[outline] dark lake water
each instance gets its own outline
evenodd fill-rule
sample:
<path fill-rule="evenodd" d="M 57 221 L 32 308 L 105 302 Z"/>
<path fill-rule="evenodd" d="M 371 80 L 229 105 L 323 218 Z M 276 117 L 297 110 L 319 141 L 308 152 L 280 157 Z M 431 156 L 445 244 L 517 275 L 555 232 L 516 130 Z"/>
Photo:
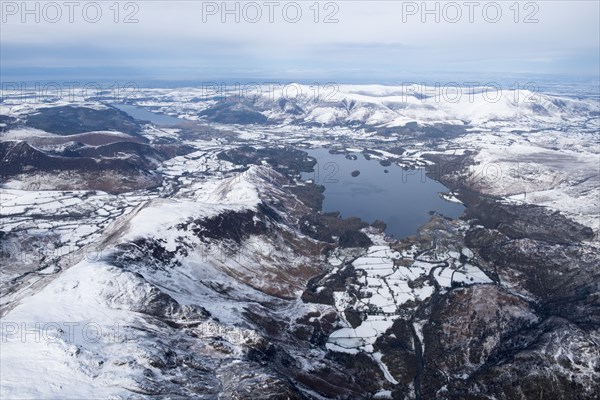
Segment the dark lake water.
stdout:
<path fill-rule="evenodd" d="M 183 122 L 183 120 L 169 115 L 151 112 L 144 108 L 138 106 L 126 104 L 112 104 L 112 106 L 120 110 L 125 112 L 131 116 L 136 119 L 145 121 L 149 121 L 157 125 L 165 126 L 169 126 L 179 124 Z"/>
<path fill-rule="evenodd" d="M 383 167 L 377 159 L 366 160 L 362 154 L 356 153 L 357 160 L 350 160 L 341 154 L 329 154 L 327 149 L 308 150 L 308 154 L 317 160 L 314 173 L 302 173 L 302 180 L 312 179 L 314 182 L 325 186 L 323 210 L 327 212 L 339 211 L 343 217 L 356 216 L 370 223 L 378 219 L 384 221 L 387 225 L 386 233 L 399 239 L 415 234 L 418 228 L 430 219 L 429 211 L 434 211 L 449 217 L 455 218 L 461 215 L 464 209 L 463 205 L 443 200 L 438 193 L 448 191 L 445 186 L 425 176 L 425 171 L 420 169 L 406 171 L 394 164 Z M 357 177 L 352 176 L 353 171 L 361 171 Z"/>

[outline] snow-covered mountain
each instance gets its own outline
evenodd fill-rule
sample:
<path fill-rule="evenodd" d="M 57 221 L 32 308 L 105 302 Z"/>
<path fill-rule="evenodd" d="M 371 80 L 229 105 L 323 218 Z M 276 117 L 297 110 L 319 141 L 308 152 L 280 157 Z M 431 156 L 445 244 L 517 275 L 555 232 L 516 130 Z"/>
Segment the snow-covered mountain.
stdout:
<path fill-rule="evenodd" d="M 1 113 L 0 253 L 2 261 L 1 291 L 0 398 L 31 398 L 358 399 L 367 398 L 430 399 L 594 398 L 599 391 L 600 330 L 599 207 L 598 104 L 591 101 L 547 95 L 520 91 L 504 91 L 496 102 L 478 97 L 495 93 L 483 88 L 454 102 L 430 95 L 435 88 L 363 85 L 343 85 L 314 97 L 311 87 L 301 86 L 304 96 L 267 95 L 220 99 L 221 93 L 206 94 L 198 88 L 142 89 L 128 100 L 148 110 L 180 117 L 180 124 L 166 125 L 138 120 L 111 106 L 111 99 L 52 99 L 40 104 L 5 100 Z M 322 146 L 351 160 L 361 156 L 380 167 L 423 172 L 449 187 L 443 197 L 466 205 L 464 216 L 455 219 L 436 214 L 412 236 L 398 240 L 385 236 L 382 225 L 320 212 L 324 188 L 298 178 L 318 165 L 302 150 Z"/>
<path fill-rule="evenodd" d="M 157 198 L 140 205 L 125 219 L 111 226 L 96 242 L 102 246 L 102 255 L 77 262 L 37 293 L 24 299 L 3 317 L 2 396 L 44 398 L 52 397 L 77 398 L 102 397 L 135 393 L 181 396 L 234 395 L 237 391 L 268 395 L 286 392 L 286 382 L 246 358 L 251 351 L 262 352 L 270 345 L 259 329 L 269 329 L 267 322 L 250 324 L 248 314 L 267 319 L 269 314 L 291 308 L 300 313 L 311 308 L 294 301 L 283 301 L 302 288 L 308 277 L 318 273 L 321 266 L 308 256 L 299 257 L 300 253 L 311 248 L 311 239 L 298 237 L 294 248 L 282 238 L 285 234 L 298 235 L 292 228 L 295 202 L 278 191 L 272 180 L 281 177 L 263 167 L 252 167 L 244 176 L 206 183 L 194 189 L 198 192 L 166 199 Z M 43 335 L 31 345 L 23 342 L 21 334 L 24 327 Z M 23 387 L 23 379 L 37 375 L 36 385 Z M 14 321 L 18 321 L 18 333 L 11 334 Z M 285 215 L 271 207 L 287 207 Z"/>
<path fill-rule="evenodd" d="M 345 126 L 373 128 L 401 128 L 411 124 L 426 126 L 440 124 L 466 126 L 495 127 L 510 123 L 512 127 L 550 126 L 570 121 L 575 123 L 598 117 L 600 110 L 598 103 L 593 101 L 553 96 L 524 89 L 503 89 L 498 86 L 428 86 L 415 84 L 398 86 L 364 85 L 310 85 L 289 84 L 284 86 L 252 86 L 237 88 L 223 87 L 217 90 L 203 89 L 178 89 L 176 94 L 169 90 L 142 91 L 127 100 L 148 107 L 155 107 L 162 112 L 193 120 L 202 119 L 225 123 L 256 124 L 289 123 L 322 126 Z"/>

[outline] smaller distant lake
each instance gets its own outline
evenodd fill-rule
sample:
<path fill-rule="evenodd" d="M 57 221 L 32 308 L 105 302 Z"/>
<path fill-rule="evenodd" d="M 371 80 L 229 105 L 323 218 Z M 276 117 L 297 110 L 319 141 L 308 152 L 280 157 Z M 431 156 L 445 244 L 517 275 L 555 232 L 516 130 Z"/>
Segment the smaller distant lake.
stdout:
<path fill-rule="evenodd" d="M 439 196 L 439 192 L 448 192 L 447 188 L 440 183 L 427 177 L 423 169 L 405 171 L 398 165 L 382 166 L 377 159 L 366 160 L 361 153 L 354 154 L 357 160 L 348 160 L 344 154 L 329 154 L 327 149 L 306 150 L 310 156 L 316 159 L 315 172 L 301 174 L 303 180 L 311 179 L 316 183 L 325 186 L 323 211 L 328 212 L 339 211 L 343 217 L 357 216 L 370 223 L 380 219 L 387 224 L 386 233 L 398 239 L 416 234 L 418 228 L 430 219 L 429 211 L 434 211 L 446 216 L 454 218 L 459 217 L 465 208 L 462 204 L 445 201 Z M 352 177 L 354 171 L 361 172 L 358 176 Z"/>
<path fill-rule="evenodd" d="M 135 119 L 146 121 L 149 121 L 157 125 L 166 126 L 181 124 L 183 120 L 169 115 L 158 113 L 151 112 L 143 107 L 133 105 L 125 104 L 112 104 L 112 106 L 120 110 L 125 112 Z"/>

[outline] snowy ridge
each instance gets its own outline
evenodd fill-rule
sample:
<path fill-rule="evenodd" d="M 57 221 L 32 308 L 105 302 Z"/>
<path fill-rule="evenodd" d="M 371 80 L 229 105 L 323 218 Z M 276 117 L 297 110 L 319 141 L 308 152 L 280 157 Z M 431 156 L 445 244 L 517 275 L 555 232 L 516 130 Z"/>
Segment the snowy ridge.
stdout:
<path fill-rule="evenodd" d="M 302 282 L 293 270 L 309 260 L 287 258 L 295 251 L 275 242 L 278 234 L 253 228 L 269 222 L 258 212 L 259 204 L 281 194 L 275 186 L 268 194 L 265 178 L 271 183 L 279 175 L 267 167 L 253 166 L 242 175 L 204 182 L 204 191 L 197 187 L 198 198 L 190 198 L 190 193 L 168 199 L 153 199 L 139 205 L 126 217 L 105 232 L 103 254 L 93 260 L 85 259 L 58 274 L 42 289 L 22 300 L 2 318 L 2 397 L 56 398 L 127 397 L 134 393 L 157 395 L 170 388 L 188 396 L 195 391 L 194 385 L 202 383 L 204 394 L 218 389 L 219 364 L 224 368 L 234 359 L 243 359 L 248 346 L 259 346 L 263 338 L 243 317 L 244 310 L 256 303 L 279 300 L 266 292 L 297 291 Z M 242 232 L 241 243 L 236 244 L 232 237 L 213 238 L 196 233 L 186 225 L 199 226 L 212 218 L 223 218 L 232 213 L 250 213 L 248 236 Z M 167 383 L 174 378 L 188 380 L 183 386 Z M 35 386 L 29 386 L 27 379 L 34 374 L 38 378 Z M 36 338 L 34 344 L 23 334 L 25 327 L 30 336 Z M 212 365 L 212 372 L 208 372 L 199 365 Z M 182 346 L 192 349 L 189 354 L 181 353 Z M 46 368 L 51 368 L 53 373 L 44 373 Z M 210 314 L 218 315 L 217 319 L 210 319 Z M 311 276 L 316 272 L 304 272 Z"/>
<path fill-rule="evenodd" d="M 0 251 L 12 261 L 3 266 L 0 384 L 0 398 L 418 398 L 458 398 L 466 392 L 495 399 L 533 385 L 552 387 L 558 393 L 592 397 L 597 388 L 598 354 L 595 309 L 598 303 L 597 243 L 586 230 L 561 215 L 600 230 L 598 194 L 598 104 L 584 100 L 540 94 L 533 104 L 523 100 L 537 95 L 527 91 L 507 91 L 494 103 L 463 95 L 456 103 L 434 98 L 431 87 L 416 86 L 342 85 L 330 97 L 285 99 L 278 95 L 222 101 L 197 89 L 141 89 L 131 103 L 179 117 L 184 123 L 167 128 L 145 125 L 132 136 L 100 129 L 64 137 L 20 125 L 37 106 L 12 108 L 5 138 L 20 139 L 49 151 L 69 151 L 69 140 L 102 135 L 102 142 L 141 140 L 152 149 L 165 149 L 165 157 L 154 158 L 153 176 L 161 177 L 158 185 L 115 194 L 101 190 L 45 190 L 52 183 L 81 176 L 28 172 L 4 182 L 0 188 L 2 220 Z M 371 241 L 363 248 L 344 248 L 336 232 L 329 243 L 316 241 L 314 233 L 298 228 L 314 213 L 309 185 L 296 181 L 298 159 L 286 149 L 318 147 L 372 158 L 374 163 L 408 170 L 450 162 L 465 168 L 444 170 L 450 193 L 444 197 L 495 214 L 455 220 L 436 214 L 413 236 L 400 240 L 385 237 L 376 224 L 357 230 Z M 493 202 L 478 204 L 468 197 L 470 188 L 477 197 L 495 196 Z M 101 103 L 81 101 L 80 106 L 104 109 Z M 555 243 L 538 232 L 567 238 Z M 68 105 L 59 99 L 42 107 Z"/>
<path fill-rule="evenodd" d="M 567 121 L 576 122 L 586 122 L 588 118 L 598 118 L 599 105 L 593 101 L 539 93 L 524 89 L 503 89 L 493 86 L 484 87 L 427 86 L 418 84 L 395 86 L 369 85 L 334 85 L 323 87 L 295 84 L 290 84 L 242 94 L 234 89 L 214 91 L 189 88 L 177 89 L 176 93 L 168 89 L 155 89 L 151 91 L 154 99 L 148 100 L 150 90 L 139 93 L 140 100 L 137 104 L 189 120 L 212 119 L 213 111 L 230 110 L 233 114 L 260 113 L 270 122 L 333 126 L 403 127 L 412 122 L 424 126 L 440 124 L 459 125 L 483 125 L 498 126 L 506 122 L 549 126 Z M 199 98 L 206 100 L 198 102 L 188 101 Z M 173 102 L 173 98 L 180 98 L 179 102 Z"/>

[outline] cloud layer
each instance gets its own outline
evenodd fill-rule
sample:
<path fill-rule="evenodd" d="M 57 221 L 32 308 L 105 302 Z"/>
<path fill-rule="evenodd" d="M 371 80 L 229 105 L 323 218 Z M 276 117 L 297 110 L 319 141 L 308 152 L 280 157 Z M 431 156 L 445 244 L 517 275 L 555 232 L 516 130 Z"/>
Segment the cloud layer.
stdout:
<path fill-rule="evenodd" d="M 68 10 L 61 1 L 50 7 L 44 2 L 29 2 L 25 10 L 22 2 L 2 2 L 1 66 L 6 79 L 20 75 L 51 74 L 60 71 L 86 71 L 92 75 L 102 73 L 141 76 L 151 79 L 199 79 L 253 77 L 261 78 L 322 79 L 326 78 L 392 80 L 410 75 L 460 72 L 566 74 L 597 76 L 599 67 L 600 3 L 593 1 L 556 1 L 522 2 L 515 8 L 512 2 L 422 2 L 360 1 L 314 2 L 237 2 L 150 1 L 120 2 L 115 9 L 112 2 L 84 2 Z"/>

